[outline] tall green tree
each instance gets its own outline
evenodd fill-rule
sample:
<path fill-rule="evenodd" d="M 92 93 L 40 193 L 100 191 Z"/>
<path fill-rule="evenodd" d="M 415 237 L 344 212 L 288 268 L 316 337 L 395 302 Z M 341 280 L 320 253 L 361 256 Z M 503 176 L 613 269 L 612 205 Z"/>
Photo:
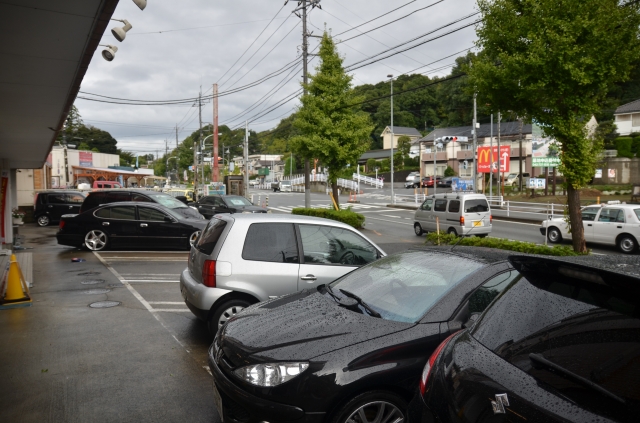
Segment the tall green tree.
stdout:
<path fill-rule="evenodd" d="M 301 105 L 298 110 L 293 125 L 300 131 L 300 135 L 293 137 L 291 141 L 292 150 L 302 157 L 310 159 L 315 158 L 320 160 L 324 166 L 328 166 L 328 183 L 331 183 L 334 199 L 338 202 L 338 190 L 337 181 L 339 173 L 349 164 L 356 164 L 358 158 L 369 148 L 370 142 L 369 135 L 374 127 L 369 116 L 354 105 L 365 99 L 352 93 L 352 77 L 347 74 L 343 67 L 343 60 L 338 54 L 332 38 L 325 32 L 321 41 L 319 54 L 321 61 L 306 87 L 308 93 L 301 98 Z"/>
<path fill-rule="evenodd" d="M 601 148 L 601 143 L 588 138 L 584 125 L 599 108 L 613 84 L 628 78 L 634 61 L 640 55 L 639 28 L 640 22 L 639 3 L 635 1 L 597 0 L 477 0 L 483 21 L 477 30 L 477 46 L 483 50 L 473 61 L 468 71 L 470 76 L 469 87 L 478 94 L 479 104 L 489 103 L 494 110 L 512 110 L 529 121 L 534 121 L 541 125 L 547 135 L 562 143 L 560 171 L 565 175 L 568 194 L 569 223 L 572 233 L 574 251 L 586 252 L 581 214 L 579 190 L 593 177 L 598 153 Z"/>

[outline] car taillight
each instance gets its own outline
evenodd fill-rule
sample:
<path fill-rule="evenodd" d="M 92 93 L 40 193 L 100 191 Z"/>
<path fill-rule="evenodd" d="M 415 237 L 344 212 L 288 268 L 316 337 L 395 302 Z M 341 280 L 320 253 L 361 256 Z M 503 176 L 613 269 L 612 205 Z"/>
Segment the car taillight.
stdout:
<path fill-rule="evenodd" d="M 63 229 L 65 225 L 65 221 L 64 220 L 60 220 L 59 225 L 59 230 L 62 230 Z"/>
<path fill-rule="evenodd" d="M 456 333 L 454 333 L 445 339 L 435 350 L 432 354 L 424 367 L 420 381 L 420 390 L 421 396 L 425 394 L 426 385 L 431 371 L 434 364 L 439 355 L 447 344 Z"/>
<path fill-rule="evenodd" d="M 463 226 L 464 226 L 465 222 L 464 216 L 460 216 L 460 225 Z"/>
<path fill-rule="evenodd" d="M 492 215 L 490 215 L 490 224 L 492 224 Z"/>
<path fill-rule="evenodd" d="M 202 281 L 204 285 L 208 287 L 215 288 L 216 286 L 216 270 L 215 268 L 216 264 L 216 260 L 206 260 L 203 265 L 202 274 Z"/>

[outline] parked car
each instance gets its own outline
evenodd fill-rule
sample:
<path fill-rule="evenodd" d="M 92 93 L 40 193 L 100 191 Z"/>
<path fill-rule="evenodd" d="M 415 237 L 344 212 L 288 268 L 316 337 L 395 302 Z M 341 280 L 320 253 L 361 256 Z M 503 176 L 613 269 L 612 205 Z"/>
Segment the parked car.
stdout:
<path fill-rule="evenodd" d="M 173 197 L 186 204 L 194 201 L 193 194 L 193 189 L 185 189 L 173 188 L 166 191 L 164 192 L 167 194 Z M 183 200 L 184 197 L 186 201 Z"/>
<path fill-rule="evenodd" d="M 505 183 L 504 181 L 505 186 L 507 186 L 518 187 L 519 185 L 520 178 L 519 173 L 510 173 L 505 179 Z M 527 184 L 527 180 L 530 176 L 530 174 L 528 173 L 523 173 L 523 187 L 526 188 Z"/>
<path fill-rule="evenodd" d="M 439 180 L 437 180 L 437 187 L 442 188 L 451 188 L 452 184 L 453 177 L 449 176 L 450 177 L 445 177 Z"/>
<path fill-rule="evenodd" d="M 190 217 L 204 219 L 196 209 L 187 205 L 168 194 L 143 189 L 137 190 L 117 189 L 119 190 L 106 190 L 89 192 L 80 209 L 80 213 L 94 208 L 101 204 L 130 201 L 137 202 L 150 202 L 157 203 L 169 208 L 186 217 Z"/>
<path fill-rule="evenodd" d="M 434 185 L 434 177 L 432 176 L 427 176 L 422 179 L 422 186 L 425 187 L 433 187 Z M 443 178 L 439 176 L 438 176 L 435 177 L 436 184 Z"/>
<path fill-rule="evenodd" d="M 582 219 L 584 231 L 585 242 L 590 242 L 617 246 L 622 253 L 631 254 L 637 250 L 640 237 L 640 204 L 612 204 L 610 205 L 599 205 L 589 206 L 582 209 Z M 547 237 L 550 243 L 559 243 L 566 239 L 571 239 L 567 222 L 563 218 L 555 218 L 542 221 L 540 229 L 541 234 Z"/>
<path fill-rule="evenodd" d="M 354 271 L 333 282 L 247 308 L 223 326 L 209 351 L 209 364 L 214 377 L 214 396 L 224 421 L 292 421 L 350 423 L 359 422 L 406 422 L 408 403 L 414 392 L 427 359 L 424 352 L 432 352 L 443 339 L 468 324 L 471 316 L 481 311 L 518 275 L 506 260 L 508 252 L 469 248 L 451 251 L 447 247 L 410 250 L 383 258 Z"/>
<path fill-rule="evenodd" d="M 636 257 L 625 257 L 620 261 L 590 257 L 588 261 L 574 262 L 567 259 L 515 256 L 509 260 L 522 276 L 513 280 L 476 321 L 473 326 L 446 339 L 432 354 L 423 370 L 417 398 L 411 402 L 412 422 L 438 422 L 443 423 L 520 421 L 525 422 L 637 422 L 640 409 L 638 382 L 640 339 L 640 260 Z"/>
<path fill-rule="evenodd" d="M 409 173 L 406 178 L 406 182 L 412 182 L 416 180 L 416 176 L 419 180 L 420 172 L 416 171 L 413 171 Z"/>
<path fill-rule="evenodd" d="M 405 188 L 418 188 L 420 185 L 420 176 L 418 172 L 412 172 L 406 177 Z"/>
<path fill-rule="evenodd" d="M 155 203 L 139 202 L 120 202 L 104 204 L 76 215 L 66 215 L 62 216 L 57 237 L 58 244 L 76 247 L 84 247 L 93 251 L 100 251 L 110 247 L 188 249 L 197 238 L 208 222 L 200 218 L 185 217 L 171 209 Z"/>
<path fill-rule="evenodd" d="M 92 187 L 92 188 L 97 189 L 107 189 L 122 188 L 122 186 L 119 182 L 113 181 L 94 181 Z"/>
<path fill-rule="evenodd" d="M 251 187 L 258 186 L 260 183 L 261 182 L 257 179 L 253 179 L 249 180 L 249 186 Z"/>
<path fill-rule="evenodd" d="M 457 193 L 452 193 L 430 195 L 414 213 L 414 230 L 416 235 L 420 236 L 424 233 L 438 230 L 457 235 L 468 235 L 485 236 L 492 232 L 492 217 L 490 208 L 485 195 L 481 194 L 461 192 Z"/>
<path fill-rule="evenodd" d="M 86 196 L 84 193 L 77 191 L 70 191 L 57 190 L 53 191 L 41 191 L 36 193 L 34 199 L 34 217 L 38 225 L 42 227 L 47 226 L 51 223 L 59 221 L 61 216 L 65 214 L 78 213 L 83 202 Z"/>
<path fill-rule="evenodd" d="M 191 250 L 187 268 L 182 273 L 180 279 L 180 289 L 186 304 L 196 317 L 208 323 L 209 330 L 213 334 L 232 316 L 244 308 L 254 303 L 330 282 L 350 271 L 384 256 L 384 252 L 371 241 L 348 225 L 330 220 L 305 216 L 265 214 L 227 214 L 213 217 L 195 246 Z"/>
<path fill-rule="evenodd" d="M 253 205 L 249 200 L 241 196 L 233 195 L 210 195 L 200 198 L 194 205 L 200 214 L 209 219 L 216 214 L 223 213 L 269 213 L 269 211 L 265 208 Z"/>

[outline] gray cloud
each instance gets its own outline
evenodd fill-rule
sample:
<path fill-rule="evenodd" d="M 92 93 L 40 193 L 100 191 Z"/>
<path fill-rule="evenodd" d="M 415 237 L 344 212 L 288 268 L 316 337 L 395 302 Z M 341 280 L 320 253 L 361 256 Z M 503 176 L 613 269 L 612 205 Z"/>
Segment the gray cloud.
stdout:
<path fill-rule="evenodd" d="M 298 6 L 295 0 L 285 6 L 244 57 L 221 79 L 225 73 L 282 7 L 284 1 L 234 0 L 149 0 L 147 8 L 142 12 L 129 0 L 121 0 L 113 18 L 128 20 L 133 25 L 124 42 L 118 43 L 107 30 L 100 44 L 113 44 L 119 49 L 113 62 L 105 62 L 101 56 L 101 49 L 96 52 L 82 85 L 82 91 L 120 98 L 150 100 L 196 98 L 201 85 L 203 93 L 210 94 L 213 82 L 223 82 L 220 92 L 256 81 L 299 57 L 302 40 L 300 19 L 290 13 Z M 178 124 L 180 141 L 198 127 L 198 109 L 191 104 L 164 106 L 135 106 L 103 103 L 79 99 L 75 101 L 85 122 L 110 132 L 117 139 L 119 148 L 135 152 L 164 151 L 165 139 L 175 148 L 175 128 Z M 420 35 L 477 10 L 474 0 L 446 0 L 434 6 L 380 29 L 337 45 L 345 64 L 349 65 Z M 390 72 L 396 75 L 412 70 L 461 50 L 472 47 L 475 39 L 475 30 L 471 27 L 352 72 L 354 85 L 381 82 Z M 309 29 L 315 35 L 321 35 L 325 27 L 335 35 L 400 6 L 411 0 L 321 0 L 323 10 L 314 9 L 309 18 Z M 240 126 L 277 102 L 300 88 L 301 70 L 290 74 L 294 77 L 261 106 L 241 118 L 231 119 L 249 107 L 283 80 L 287 72 L 250 89 L 219 98 L 219 123 Z M 343 40 L 434 3 L 439 0 L 417 0 L 409 5 L 357 29 L 336 37 L 336 41 Z M 295 108 L 298 102 L 294 100 L 249 124 L 250 128 L 257 131 L 272 128 Z M 203 108 L 203 122 L 212 123 L 212 105 L 209 101 Z M 416 71 L 423 72 L 453 63 L 453 57 Z M 282 23 L 280 28 L 246 65 L 241 66 Z M 315 48 L 319 40 L 311 37 L 310 48 Z M 446 75 L 449 68 L 428 75 Z M 272 52 L 254 68 L 249 70 L 273 48 Z M 469 19 L 450 27 L 454 28 L 473 21 Z M 316 58 L 309 67 L 312 73 L 317 63 Z M 108 27 L 120 26 L 118 21 Z"/>

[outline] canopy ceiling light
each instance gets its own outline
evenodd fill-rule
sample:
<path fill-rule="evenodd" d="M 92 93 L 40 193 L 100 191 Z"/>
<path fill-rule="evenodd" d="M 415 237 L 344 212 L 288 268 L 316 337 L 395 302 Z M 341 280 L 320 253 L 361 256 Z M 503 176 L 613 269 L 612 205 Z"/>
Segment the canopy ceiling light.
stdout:
<path fill-rule="evenodd" d="M 118 49 L 116 46 L 108 45 L 99 45 L 105 47 L 106 47 L 102 52 L 102 56 L 105 60 L 109 61 L 113 60 Z"/>
<path fill-rule="evenodd" d="M 112 19 L 110 20 L 118 21 L 124 23 L 124 27 L 116 27 L 111 29 L 111 31 L 114 37 L 120 42 L 124 41 L 126 34 L 132 27 L 132 25 L 126 20 Z"/>
<path fill-rule="evenodd" d="M 133 2 L 141 9 L 139 10 L 144 10 L 147 4 L 147 0 L 133 0 Z"/>

